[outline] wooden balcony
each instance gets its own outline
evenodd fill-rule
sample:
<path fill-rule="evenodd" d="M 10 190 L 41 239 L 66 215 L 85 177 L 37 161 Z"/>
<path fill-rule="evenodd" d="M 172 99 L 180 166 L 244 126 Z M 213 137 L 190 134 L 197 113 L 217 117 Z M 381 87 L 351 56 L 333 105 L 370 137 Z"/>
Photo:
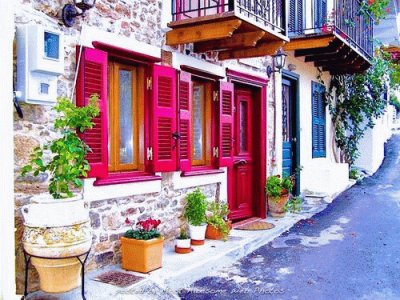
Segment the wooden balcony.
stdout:
<path fill-rule="evenodd" d="M 266 1 L 252 0 L 173 0 L 172 11 L 173 21 L 167 25 L 173 30 L 166 33 L 166 44 L 171 46 L 192 43 L 195 52 L 200 53 L 211 51 L 217 51 L 219 60 L 255 57 L 273 54 L 289 40 L 286 34 L 285 0 L 270 0 Z"/>
<path fill-rule="evenodd" d="M 328 12 L 325 0 L 313 0 L 313 10 L 311 16 L 313 20 L 307 20 L 303 14 L 298 12 L 305 11 L 300 7 L 289 7 L 289 14 L 288 27 L 290 42 L 284 46 L 284 50 L 294 50 L 295 56 L 300 57 L 304 56 L 306 62 L 314 62 L 315 66 L 320 68 L 324 71 L 329 71 L 332 75 L 361 73 L 370 67 L 373 54 L 373 27 L 374 19 L 369 15 L 359 14 L 360 0 L 333 0 L 333 9 Z M 296 4 L 301 6 L 302 1 L 298 1 Z M 296 1 L 290 1 L 291 4 Z"/>

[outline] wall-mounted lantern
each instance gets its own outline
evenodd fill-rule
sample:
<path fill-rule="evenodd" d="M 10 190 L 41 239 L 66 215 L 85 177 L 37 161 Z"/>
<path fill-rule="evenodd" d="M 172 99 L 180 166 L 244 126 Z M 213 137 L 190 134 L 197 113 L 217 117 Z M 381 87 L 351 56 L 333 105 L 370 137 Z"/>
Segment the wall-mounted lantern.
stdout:
<path fill-rule="evenodd" d="M 76 17 L 80 16 L 84 16 L 85 12 L 90 9 L 94 7 L 95 5 L 96 0 L 74 0 L 74 5 L 70 4 L 66 4 L 63 8 L 62 13 L 62 20 L 65 26 L 70 27 L 74 25 Z M 79 8 L 80 12 L 76 9 Z"/>
<path fill-rule="evenodd" d="M 269 78 L 272 74 L 272 73 L 276 72 L 280 73 L 281 70 L 285 65 L 287 54 L 285 53 L 280 49 L 279 49 L 276 54 L 271 57 L 273 57 L 273 61 L 274 69 L 270 66 L 267 67 L 267 75 Z"/>

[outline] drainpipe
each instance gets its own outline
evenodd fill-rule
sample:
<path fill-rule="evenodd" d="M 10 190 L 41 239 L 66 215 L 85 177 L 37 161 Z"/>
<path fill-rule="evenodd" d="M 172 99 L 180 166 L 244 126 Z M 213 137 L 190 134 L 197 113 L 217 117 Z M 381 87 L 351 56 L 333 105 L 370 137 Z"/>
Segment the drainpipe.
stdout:
<path fill-rule="evenodd" d="M 273 170 L 273 174 L 282 174 L 282 76 L 280 72 L 276 72 L 272 74 L 274 79 L 273 81 L 274 85 L 274 105 L 275 103 L 274 116 L 275 121 L 274 128 L 274 140 L 275 152 L 274 150 L 275 156 L 275 167 Z"/>
<path fill-rule="evenodd" d="M 0 166 L 0 188 L 1 202 L 0 225 L 0 235 L 1 239 L 0 248 L 0 299 L 5 300 L 16 299 L 15 269 L 14 216 L 14 168 L 13 145 L 13 57 L 14 25 L 14 1 L 0 1 L 0 7 L 1 15 L 0 22 L 2 46 L 0 50 L 0 61 L 2 77 L 0 92 L 0 117 L 1 121 L 0 132 L 2 143 Z"/>

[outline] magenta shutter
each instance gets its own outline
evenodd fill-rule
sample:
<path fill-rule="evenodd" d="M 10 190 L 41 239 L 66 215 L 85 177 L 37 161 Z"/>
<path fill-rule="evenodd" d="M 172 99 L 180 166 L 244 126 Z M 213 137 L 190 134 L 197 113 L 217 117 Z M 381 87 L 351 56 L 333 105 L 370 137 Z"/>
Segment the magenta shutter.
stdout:
<path fill-rule="evenodd" d="M 91 95 L 95 94 L 99 94 L 100 115 L 92 120 L 95 124 L 93 128 L 84 132 L 81 137 L 88 145 L 93 150 L 86 156 L 91 168 L 88 177 L 106 177 L 108 174 L 108 138 L 107 105 L 107 70 L 108 57 L 106 52 L 99 50 L 84 47 L 82 50 L 82 56 L 79 68 L 76 92 L 76 106 L 86 106 Z M 76 54 L 79 55 L 79 47 Z"/>
<path fill-rule="evenodd" d="M 155 65 L 154 64 L 152 84 L 152 136 L 153 170 L 156 172 L 169 171 L 173 171 L 177 169 L 177 151 L 178 139 L 176 139 L 177 131 L 177 86 L 177 74 L 176 70 L 170 67 Z"/>
<path fill-rule="evenodd" d="M 179 122 L 178 126 L 180 135 L 179 146 L 180 170 L 185 171 L 189 171 L 191 168 L 192 151 L 191 122 L 192 85 L 191 82 L 191 74 L 183 71 L 180 72 L 179 87 Z"/>
<path fill-rule="evenodd" d="M 232 83 L 226 82 L 220 82 L 219 100 L 219 118 L 220 122 L 219 127 L 219 167 L 229 166 L 228 167 L 233 165 L 233 136 L 234 132 L 233 127 L 233 108 L 234 102 L 233 98 L 234 94 L 234 88 Z"/>

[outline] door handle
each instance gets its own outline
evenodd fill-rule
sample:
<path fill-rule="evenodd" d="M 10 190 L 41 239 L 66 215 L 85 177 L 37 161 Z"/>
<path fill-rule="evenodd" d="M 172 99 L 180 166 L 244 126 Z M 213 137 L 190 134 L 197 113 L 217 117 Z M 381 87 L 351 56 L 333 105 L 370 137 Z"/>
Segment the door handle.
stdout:
<path fill-rule="evenodd" d="M 234 161 L 234 165 L 244 165 L 248 163 L 247 160 L 243 159 L 238 160 Z"/>
<path fill-rule="evenodd" d="M 292 142 L 296 143 L 297 142 L 297 138 L 295 137 L 293 137 L 292 140 Z"/>

